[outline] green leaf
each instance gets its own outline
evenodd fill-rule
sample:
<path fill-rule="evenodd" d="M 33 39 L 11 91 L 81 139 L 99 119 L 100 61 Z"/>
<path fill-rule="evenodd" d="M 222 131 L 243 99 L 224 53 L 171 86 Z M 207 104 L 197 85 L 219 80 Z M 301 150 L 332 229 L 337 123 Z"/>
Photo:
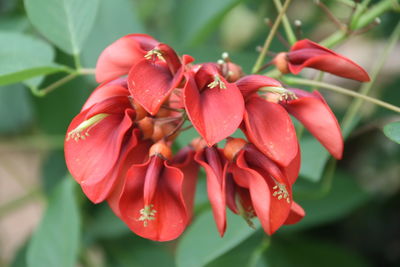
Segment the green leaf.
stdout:
<path fill-rule="evenodd" d="M 46 74 L 47 69 L 56 66 L 52 64 L 54 56 L 54 50 L 50 45 L 43 41 L 24 34 L 13 32 L 0 32 L 0 41 L 1 45 L 0 50 L 0 84 L 4 85 L 8 83 L 17 82 L 35 76 L 41 75 L 41 73 Z M 36 78 L 26 82 L 33 87 L 39 85 L 43 78 Z"/>
<path fill-rule="evenodd" d="M 302 230 L 308 228 L 337 220 L 349 215 L 352 211 L 368 201 L 370 198 L 368 194 L 361 189 L 353 177 L 344 174 L 340 172 L 336 172 L 333 181 L 332 187 L 329 193 L 322 197 L 305 199 L 299 199 L 298 203 L 305 209 L 306 215 L 298 224 L 285 226 L 282 231 Z M 295 187 L 294 191 L 296 191 Z"/>
<path fill-rule="evenodd" d="M 98 14 L 93 29 L 88 37 L 87 44 L 82 52 L 82 59 L 86 66 L 95 66 L 97 59 L 102 51 L 113 42 L 125 35 L 133 33 L 144 32 L 143 26 L 138 18 L 137 9 L 138 2 L 127 0 L 100 0 Z"/>
<path fill-rule="evenodd" d="M 21 84 L 16 84 L 0 87 L 0 134 L 11 134 L 20 132 L 24 130 L 28 126 L 32 123 L 34 116 L 33 107 L 29 92 Z"/>
<path fill-rule="evenodd" d="M 179 243 L 177 251 L 177 267 L 200 267 L 209 263 L 235 247 L 255 232 L 255 230 L 249 227 L 243 218 L 228 211 L 227 214 L 227 222 L 228 224 L 227 231 L 222 239 L 217 231 L 211 210 L 202 213 L 186 231 Z"/>
<path fill-rule="evenodd" d="M 362 267 L 371 266 L 362 257 L 350 249 L 328 242 L 321 240 L 288 237 L 284 239 L 273 239 L 271 247 L 266 252 L 266 257 L 267 266 L 283 266 L 287 267 L 310 266 L 317 266 L 332 267 L 343 266 Z"/>
<path fill-rule="evenodd" d="M 386 125 L 384 128 L 384 133 L 388 138 L 397 143 L 400 144 L 400 121 L 396 122 L 394 122 Z"/>
<path fill-rule="evenodd" d="M 58 47 L 65 52 L 69 54 L 78 55 L 80 52 L 90 32 L 95 20 L 98 4 L 98 0 L 25 0 L 24 2 L 28 17 L 34 26 L 46 37 Z"/>
<path fill-rule="evenodd" d="M 305 136 L 300 140 L 301 152 L 301 156 L 302 160 L 300 174 L 304 178 L 313 182 L 317 182 L 321 179 L 326 163 L 330 156 L 326 149 L 313 137 L 309 136 Z"/>
<path fill-rule="evenodd" d="M 204 0 L 200 1 L 196 0 L 189 0 L 185 1 L 182 1 L 178 18 L 180 23 L 176 24 L 181 27 L 182 38 L 187 44 L 194 45 L 201 43 L 216 27 L 222 20 L 225 15 L 243 0 L 221 0 L 217 1 L 213 0 Z"/>
<path fill-rule="evenodd" d="M 39 76 L 43 76 L 59 72 L 68 72 L 72 74 L 73 70 L 65 66 L 58 65 L 54 64 L 55 65 L 51 65 L 42 67 L 36 67 L 19 71 L 12 73 L 0 75 L 0 86 L 19 82 L 35 77 Z M 32 82 L 33 81 L 28 81 L 26 83 L 31 86 Z"/>
<path fill-rule="evenodd" d="M 29 267 L 55 266 L 64 267 L 71 267 L 76 265 L 80 236 L 80 222 L 78 209 L 74 194 L 74 180 L 69 176 L 67 176 L 54 191 L 48 202 L 49 204 L 43 219 L 33 236 L 28 248 L 27 257 L 27 262 Z"/>

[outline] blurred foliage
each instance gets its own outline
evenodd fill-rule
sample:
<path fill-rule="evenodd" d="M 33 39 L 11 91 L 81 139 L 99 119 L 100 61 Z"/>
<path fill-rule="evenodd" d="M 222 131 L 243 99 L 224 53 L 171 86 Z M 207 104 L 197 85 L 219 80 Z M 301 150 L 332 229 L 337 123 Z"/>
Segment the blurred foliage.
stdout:
<path fill-rule="evenodd" d="M 43 137 L 47 142 L 45 159 L 42 165 L 42 187 L 48 207 L 38 228 L 15 255 L 12 266 L 75 266 L 76 262 L 81 266 L 174 266 L 182 267 L 201 266 L 400 266 L 400 217 L 398 211 L 400 204 L 400 146 L 384 137 L 381 130 L 386 125 L 384 133 L 395 142 L 399 142 L 399 117 L 393 117 L 393 112 L 368 106 L 360 111 L 357 126 L 347 140 L 345 158 L 336 165 L 322 147 L 305 132 L 301 141 L 302 159 L 301 176 L 295 189 L 297 201 L 305 208 L 307 215 L 301 223 L 283 228 L 270 239 L 257 224 L 255 230 L 248 227 L 242 218 L 229 213 L 226 236 L 221 239 L 216 230 L 206 195 L 204 174 L 200 177 L 196 198 L 196 218 L 177 242 L 155 243 L 136 236 L 112 213 L 106 204 L 94 205 L 74 190 L 73 180 L 68 176 L 62 153 L 63 137 L 70 121 L 79 111 L 89 94 L 96 86 L 92 76 L 79 76 L 44 97 L 33 96 L 29 90 L 44 88 L 65 77 L 76 67 L 93 68 L 100 53 L 109 44 L 125 34 L 139 32 L 149 34 L 175 47 L 178 52 L 192 54 L 199 62 L 219 60 L 223 51 L 228 51 L 233 61 L 241 65 L 245 72 L 249 72 L 257 57 L 256 47 L 263 43 L 269 28 L 264 22 L 265 16 L 274 19 L 277 13 L 273 1 L 253 0 L 162 0 L 1 0 L 0 5 L 0 138 L 6 144 L 11 137 L 29 141 L 31 137 Z M 302 19 L 302 35 L 319 42 L 337 30 L 324 14 L 311 0 L 294 1 L 288 13 L 289 20 Z M 372 94 L 400 106 L 400 80 L 398 63 L 380 74 Z M 379 15 L 382 23 L 363 35 L 360 43 L 385 43 L 399 19 L 398 1 L 392 0 L 393 8 Z M 346 4 L 355 2 L 349 0 L 323 1 L 344 22 L 353 12 Z M 189 130 L 180 137 L 178 146 L 185 146 L 195 135 L 195 130 Z M 347 105 L 335 105 L 338 100 L 328 96 L 335 113 L 343 116 Z M 276 37 L 270 49 L 275 52 L 288 50 Z M 364 1 L 374 5 L 384 1 Z"/>

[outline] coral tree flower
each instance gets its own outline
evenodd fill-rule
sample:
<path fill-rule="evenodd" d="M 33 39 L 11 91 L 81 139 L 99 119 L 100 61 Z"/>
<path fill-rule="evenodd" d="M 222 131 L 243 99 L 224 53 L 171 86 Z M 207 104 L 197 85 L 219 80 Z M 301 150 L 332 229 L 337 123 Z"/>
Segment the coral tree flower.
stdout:
<path fill-rule="evenodd" d="M 209 146 L 211 146 L 227 137 L 235 132 L 243 119 L 244 107 L 244 103 L 243 98 L 237 86 L 233 83 L 228 83 L 219 71 L 218 67 L 210 63 L 202 65 L 196 73 L 191 72 L 186 75 L 186 83 L 183 90 L 183 96 L 185 108 L 189 118 L 193 125 Z"/>
<path fill-rule="evenodd" d="M 74 118 L 67 130 L 67 137 L 65 141 L 65 154 L 67 166 L 72 175 L 81 186 L 88 198 L 95 203 L 101 202 L 109 196 L 119 182 L 124 179 L 124 174 L 131 163 L 141 163 L 146 157 L 146 150 L 151 146 L 149 142 L 141 140 L 141 133 L 135 126 L 136 113 L 129 100 L 128 96 L 129 92 L 124 79 L 121 79 L 103 84 L 96 89 L 89 98 L 83 107 L 82 111 Z M 128 156 L 133 153 L 135 156 Z"/>
<path fill-rule="evenodd" d="M 284 224 L 289 224 L 297 222 L 304 216 L 304 212 L 300 206 L 293 201 L 292 192 L 292 186 L 295 181 L 288 178 L 285 170 L 267 157 L 252 144 L 247 144 L 243 139 L 232 139 L 228 141 L 224 150 L 225 155 L 230 161 L 227 172 L 231 174 L 235 184 L 242 208 L 242 214 L 249 223 L 252 217 L 258 217 L 265 232 L 270 235 L 280 228 Z"/>
<path fill-rule="evenodd" d="M 274 62 L 279 70 L 283 73 L 289 73 L 298 74 L 304 68 L 312 68 L 330 73 L 338 76 L 363 82 L 368 82 L 370 79 L 366 71 L 361 67 L 349 59 L 333 51 L 307 39 L 305 39 L 297 42 L 292 46 L 289 52 L 285 53 L 280 53 L 275 57 Z"/>
<path fill-rule="evenodd" d="M 294 159 L 298 149 L 298 144 L 295 135 L 294 127 L 287 113 L 288 112 L 299 120 L 321 143 L 335 158 L 341 159 L 343 151 L 343 139 L 339 125 L 335 116 L 321 95 L 317 92 L 310 93 L 299 89 L 286 89 L 280 86 L 269 77 L 258 75 L 250 75 L 240 79 L 237 83 L 238 87 L 247 97 L 244 130 L 250 141 L 267 156 L 282 166 L 286 166 Z M 250 93 L 260 90 L 269 91 L 280 96 L 273 101 L 269 101 Z"/>
<path fill-rule="evenodd" d="M 170 148 L 163 142 L 159 142 L 151 147 L 149 160 L 142 164 L 136 164 L 131 167 L 128 172 L 123 192 L 120 199 L 119 206 L 122 220 L 126 223 L 131 230 L 142 237 L 157 241 L 168 241 L 177 238 L 183 231 L 190 220 L 191 212 L 188 205 L 192 205 L 194 192 L 193 180 L 187 179 L 190 186 L 185 186 L 185 176 L 183 172 L 169 160 L 171 156 Z"/>

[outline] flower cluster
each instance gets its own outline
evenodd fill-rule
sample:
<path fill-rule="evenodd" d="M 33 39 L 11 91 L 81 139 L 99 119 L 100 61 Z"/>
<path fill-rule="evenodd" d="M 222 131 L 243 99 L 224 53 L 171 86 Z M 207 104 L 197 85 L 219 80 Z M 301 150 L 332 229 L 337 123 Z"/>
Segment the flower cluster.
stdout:
<path fill-rule="evenodd" d="M 335 158 L 340 159 L 343 151 L 343 140 L 337 120 L 320 93 L 284 87 L 279 81 L 260 75 L 243 75 L 241 68 L 226 57 L 218 63 L 193 64 L 194 59 L 187 55 L 179 56 L 171 47 L 143 34 L 133 34 L 121 38 L 105 49 L 99 58 L 96 68 L 96 78 L 100 85 L 91 95 L 80 112 L 70 124 L 65 141 L 65 152 L 67 165 L 72 175 L 92 202 L 97 203 L 107 201 L 114 212 L 135 233 L 145 238 L 160 241 L 176 239 L 191 221 L 197 179 L 200 166 L 206 171 L 208 194 L 219 233 L 223 235 L 226 228 L 226 207 L 243 217 L 250 225 L 252 217 L 258 217 L 265 232 L 270 235 L 283 225 L 297 223 L 304 215 L 304 210 L 293 200 L 292 187 L 298 176 L 300 165 L 300 152 L 295 130 L 290 115 L 299 120 L 326 148 Z M 368 81 L 368 76 L 362 68 L 345 58 L 308 40 L 296 42 L 290 52 L 279 54 L 273 61 L 283 73 L 290 72 L 296 74 L 303 68 L 310 67 L 360 81 Z M 173 155 L 170 147 L 182 131 L 188 128 L 185 123 L 195 128 L 200 136 Z M 229 137 L 239 129 L 244 133 L 247 140 Z M 217 147 L 225 139 L 225 148 Z"/>

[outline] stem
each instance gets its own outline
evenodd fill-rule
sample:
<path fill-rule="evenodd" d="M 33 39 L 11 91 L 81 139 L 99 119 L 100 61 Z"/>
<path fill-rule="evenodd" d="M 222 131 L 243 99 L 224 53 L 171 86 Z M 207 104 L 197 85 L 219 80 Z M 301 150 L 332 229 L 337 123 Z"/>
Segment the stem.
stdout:
<path fill-rule="evenodd" d="M 284 79 L 285 83 L 290 84 L 304 85 L 311 86 L 317 86 L 321 88 L 327 89 L 339 93 L 357 98 L 373 103 L 377 105 L 393 111 L 396 112 L 400 113 L 400 107 L 396 106 L 369 96 L 364 95 L 345 88 L 334 85 L 329 84 L 322 82 L 316 81 L 300 78 L 288 77 L 284 77 Z"/>
<path fill-rule="evenodd" d="M 78 72 L 79 72 L 80 75 L 95 75 L 96 69 L 94 68 L 80 68 Z"/>
<path fill-rule="evenodd" d="M 72 73 L 55 82 L 43 89 L 39 90 L 35 90 L 35 95 L 38 96 L 42 97 L 46 95 L 51 92 L 57 88 L 74 79 L 78 74 L 76 73 Z"/>
<path fill-rule="evenodd" d="M 41 195 L 41 190 L 37 188 L 30 190 L 27 194 L 26 194 L 19 198 L 12 200 L 9 202 L 5 204 L 0 207 L 0 218 L 4 216 L 8 213 L 20 207 L 26 203 L 31 201 L 34 197 L 35 198 L 42 200 L 43 198 L 42 193 Z"/>
<path fill-rule="evenodd" d="M 381 57 L 379 57 L 379 61 L 375 65 L 371 73 L 371 82 L 363 84 L 360 90 L 360 94 L 365 95 L 369 94 L 384 64 L 389 56 L 393 50 L 400 36 L 400 23 L 399 21 L 392 33 L 384 50 Z M 347 111 L 341 123 L 343 131 L 345 136 L 349 133 L 355 117 L 359 113 L 359 109 L 360 109 L 363 103 L 363 99 L 359 98 L 353 101 Z"/>
<path fill-rule="evenodd" d="M 253 267 L 257 266 L 264 252 L 269 248 L 271 241 L 271 237 L 267 236 L 265 236 L 262 241 L 260 245 L 254 250 L 250 257 L 247 267 Z"/>
<path fill-rule="evenodd" d="M 252 73 L 257 73 L 262 65 L 263 63 L 274 36 L 283 17 L 291 1 L 292 0 L 286 0 L 282 8 L 279 13 L 278 17 L 276 19 L 267 37 L 263 46 L 260 54 L 253 68 Z"/>
<path fill-rule="evenodd" d="M 290 44 L 293 45 L 297 40 L 296 36 L 286 15 L 287 14 L 284 14 L 282 19 L 282 23 L 286 34 L 286 36 Z M 282 10 L 283 8 L 280 0 L 273 0 L 273 1 L 278 12 L 282 12 Z"/>
<path fill-rule="evenodd" d="M 80 70 L 82 66 L 81 65 L 80 58 L 79 54 L 74 54 L 73 57 L 75 65 L 75 68 L 78 70 Z"/>

